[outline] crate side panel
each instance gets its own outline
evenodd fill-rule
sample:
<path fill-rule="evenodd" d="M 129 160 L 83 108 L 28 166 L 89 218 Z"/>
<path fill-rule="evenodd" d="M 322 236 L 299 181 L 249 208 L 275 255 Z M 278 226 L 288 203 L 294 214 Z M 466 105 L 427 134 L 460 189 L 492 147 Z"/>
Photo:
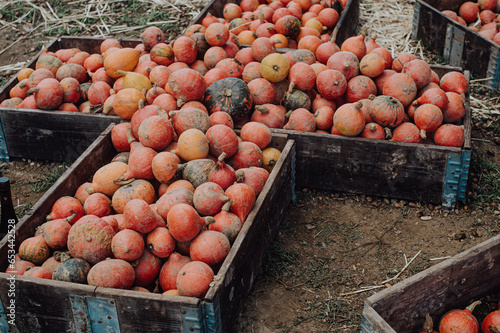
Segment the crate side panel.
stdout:
<path fill-rule="evenodd" d="M 422 40 L 423 44 L 442 55 L 446 39 L 446 34 L 448 22 L 442 18 L 444 15 L 427 3 L 421 0 L 416 0 L 420 4 L 419 11 L 419 20 L 417 30 L 416 39 Z"/>
<path fill-rule="evenodd" d="M 337 28 L 338 32 L 335 38 L 335 43 L 340 46 L 347 38 L 355 36 L 357 32 L 357 28 L 359 21 L 359 14 L 360 0 L 349 0 L 346 5 L 341 14 L 339 20 L 337 24 Z"/>
<path fill-rule="evenodd" d="M 234 323 L 246 300 L 261 265 L 263 258 L 277 231 L 286 209 L 292 197 L 294 167 L 292 162 L 295 153 L 293 140 L 289 140 L 280 158 L 282 162 L 277 164 L 263 190 L 256 203 L 254 208 L 247 218 L 243 227 L 224 263 L 215 279 L 215 286 L 210 289 L 206 297 L 206 302 L 215 303 L 220 307 L 221 328 L 223 332 L 234 332 Z"/>
<path fill-rule="evenodd" d="M 91 37 L 93 38 L 86 37 L 68 36 L 62 36 L 58 41 L 59 49 L 63 49 L 77 48 L 85 52 L 101 54 L 100 49 L 100 44 L 106 39 L 104 38 Z M 120 43 L 122 47 L 128 47 L 133 48 L 142 42 L 140 39 L 121 39 Z"/>
<path fill-rule="evenodd" d="M 89 180 L 92 176 L 101 166 L 110 161 L 116 152 L 111 143 L 111 131 L 112 125 L 110 125 L 98 138 L 71 166 L 37 202 L 33 207 L 20 221 L 16 226 L 15 240 L 17 247 L 25 239 L 34 235 L 36 228 L 44 222 L 46 217 L 50 212 L 52 206 L 57 199 L 65 195 L 73 195 L 78 187 L 83 183 Z M 8 249 L 7 242 L 7 236 L 0 243 L 0 271 L 4 271 L 7 267 L 7 253 Z"/>
<path fill-rule="evenodd" d="M 401 144 L 390 142 L 357 138 L 336 137 L 329 135 L 300 133 L 292 131 L 290 138 L 296 140 L 297 158 L 296 166 L 297 178 L 296 183 L 298 187 L 315 188 L 352 193 L 361 193 L 369 195 L 385 196 L 402 199 L 427 201 L 441 203 L 443 190 L 448 151 L 439 147 L 432 147 L 428 145 L 410 144 Z"/>
<path fill-rule="evenodd" d="M 88 148 L 111 123 L 117 123 L 121 120 L 115 116 L 77 114 L 69 112 L 46 112 L 38 110 L 11 110 L 1 109 L 0 116 L 7 143 L 8 150 L 11 157 L 27 158 L 38 160 L 45 160 L 72 163 Z"/>
<path fill-rule="evenodd" d="M 0 272 L 0 294 L 3 305 L 10 304 L 12 298 L 15 302 L 15 323 L 20 332 L 73 332 L 77 333 L 75 326 L 73 310 L 70 300 L 70 296 L 74 295 L 93 297 L 93 292 L 95 288 L 90 286 L 50 280 L 15 276 L 15 297 L 10 297 L 11 287 L 8 279 L 11 275 Z M 80 317 L 79 313 L 76 317 Z"/>
<path fill-rule="evenodd" d="M 198 16 L 194 18 L 190 25 L 190 26 L 196 24 L 201 24 L 202 21 L 205 16 L 209 13 L 217 17 L 222 17 L 223 11 L 223 7 L 228 3 L 235 3 L 239 5 L 241 2 L 241 0 L 234 1 L 228 0 L 213 0 L 211 1 L 210 1 L 198 15 Z"/>
<path fill-rule="evenodd" d="M 201 306 L 201 302 L 199 299 L 190 297 L 166 296 L 159 294 L 144 293 L 132 291 L 106 288 L 97 288 L 95 292 L 96 297 L 114 300 L 116 306 L 121 332 L 136 332 L 140 326 L 140 331 L 155 333 L 166 332 L 181 332 L 186 331 L 183 322 L 184 313 L 188 309 L 198 310 Z M 201 317 L 198 323 L 202 324 Z M 189 326 L 187 330 L 189 333 Z"/>
<path fill-rule="evenodd" d="M 447 311 L 457 308 L 464 308 L 471 303 L 497 290 L 500 284 L 495 278 L 500 272 L 500 236 L 496 236 L 468 250 L 417 274 L 391 287 L 368 298 L 367 302 L 396 332 L 415 332 L 422 327 L 426 314 L 430 313 L 435 323 Z"/>

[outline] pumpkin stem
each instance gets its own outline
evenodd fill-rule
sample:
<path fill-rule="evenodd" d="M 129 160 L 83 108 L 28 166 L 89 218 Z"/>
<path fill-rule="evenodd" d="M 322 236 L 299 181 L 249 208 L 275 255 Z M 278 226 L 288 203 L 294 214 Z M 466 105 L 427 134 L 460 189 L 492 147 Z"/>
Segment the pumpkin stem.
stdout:
<path fill-rule="evenodd" d="M 133 135 L 131 127 L 128 127 L 126 131 L 127 140 L 130 145 L 132 142 L 136 142 L 136 140 L 134 136 Z"/>
<path fill-rule="evenodd" d="M 356 109 L 360 110 L 361 109 L 363 105 L 362 102 L 358 101 L 354 104 L 354 105 Z"/>
<path fill-rule="evenodd" d="M 222 202 L 226 203 L 230 201 L 232 199 L 228 198 L 230 197 L 224 196 L 223 195 Z"/>
<path fill-rule="evenodd" d="M 225 158 L 227 155 L 225 152 L 223 152 L 219 155 L 218 160 L 218 162 L 223 162 Z"/>
<path fill-rule="evenodd" d="M 72 258 L 72 257 L 69 251 L 55 251 L 53 255 L 54 259 L 60 262 L 64 262 Z"/>
<path fill-rule="evenodd" d="M 472 313 L 474 311 L 475 307 L 481 304 L 482 304 L 482 302 L 478 300 L 479 301 L 476 301 L 471 304 L 467 307 L 465 308 L 468 310 Z"/>
<path fill-rule="evenodd" d="M 102 112 L 102 114 L 109 114 L 110 111 L 114 109 L 113 108 L 112 104 L 107 104 L 103 107 Z"/>
<path fill-rule="evenodd" d="M 289 88 L 287 93 L 292 93 L 293 90 L 295 86 L 295 83 L 294 82 L 290 82 Z"/>
<path fill-rule="evenodd" d="M 184 99 L 182 97 L 177 100 L 177 105 L 179 108 L 183 106 L 185 103 Z"/>
<path fill-rule="evenodd" d="M 419 105 L 417 101 L 418 100 L 414 100 L 412 103 L 413 106 L 418 107 Z"/>
<path fill-rule="evenodd" d="M 27 92 L 28 95 L 30 95 L 34 93 L 37 93 L 39 91 L 39 87 L 32 87 L 34 88 L 30 88 Z"/>
<path fill-rule="evenodd" d="M 285 115 L 286 118 L 290 117 L 290 116 L 293 111 L 294 110 L 289 110 Z"/>
<path fill-rule="evenodd" d="M 377 95 L 371 94 L 370 93 L 367 97 L 367 99 L 372 100 L 374 100 L 376 96 Z"/>
<path fill-rule="evenodd" d="M 427 132 L 423 129 L 421 129 L 420 132 L 420 137 L 425 140 L 427 138 L 426 133 Z"/>
<path fill-rule="evenodd" d="M 124 176 L 121 176 L 113 181 L 114 184 L 123 186 L 131 183 L 136 180 L 134 179 L 136 178 L 132 178 L 127 180 L 126 181 Z"/>
<path fill-rule="evenodd" d="M 184 170 L 187 165 L 187 163 L 181 163 L 183 164 L 178 164 L 177 166 L 177 170 L 178 172 Z"/>
<path fill-rule="evenodd" d="M 236 182 L 239 183 L 241 182 L 245 179 L 245 175 L 244 171 L 240 169 L 241 170 L 236 170 L 235 172 L 236 178 Z"/>
<path fill-rule="evenodd" d="M 116 94 L 115 90 L 114 89 L 110 89 L 109 92 L 110 96 Z"/>
<path fill-rule="evenodd" d="M 330 40 L 331 42 L 335 43 L 337 36 L 338 30 L 338 26 L 336 26 L 332 32 L 332 34 Z"/>
<path fill-rule="evenodd" d="M 231 205 L 233 201 L 231 200 L 227 201 L 222 207 L 221 210 L 224 211 L 228 212 L 230 209 Z"/>
<path fill-rule="evenodd" d="M 77 215 L 78 214 L 74 213 L 72 215 L 66 218 L 66 220 L 69 224 L 70 223 L 76 218 Z"/>
<path fill-rule="evenodd" d="M 225 88 L 223 91 L 223 95 L 226 97 L 231 97 L 232 95 L 232 90 L 229 88 Z"/>
<path fill-rule="evenodd" d="M 424 324 L 423 327 L 424 332 L 431 333 L 433 329 L 433 321 L 429 313 L 426 314 L 426 319 Z"/>
<path fill-rule="evenodd" d="M 159 107 L 158 107 L 157 111 L 158 115 L 163 117 L 169 120 L 171 120 L 168 113 L 163 108 Z"/>
<path fill-rule="evenodd" d="M 140 110 L 141 109 L 144 108 L 145 104 L 144 100 L 140 99 L 138 102 L 138 106 Z"/>
<path fill-rule="evenodd" d="M 206 216 L 207 217 L 204 217 L 206 227 L 207 226 L 211 224 L 216 222 L 214 221 L 216 221 L 214 217 L 210 216 Z"/>
<path fill-rule="evenodd" d="M 269 113 L 269 109 L 265 106 L 261 105 L 256 105 L 255 107 L 255 111 L 256 110 L 264 114 L 265 114 Z"/>
<path fill-rule="evenodd" d="M 392 138 L 392 134 L 391 130 L 387 127 L 385 127 L 384 130 L 385 134 L 385 138 L 388 140 Z"/>
<path fill-rule="evenodd" d="M 179 111 L 171 110 L 173 111 L 168 112 L 168 116 L 172 119 Z"/>
<path fill-rule="evenodd" d="M 369 126 L 369 130 L 374 131 L 378 128 L 377 127 L 374 123 L 370 123 Z"/>
<path fill-rule="evenodd" d="M 491 325 L 488 327 L 491 332 L 496 333 L 500 333 L 500 326 Z"/>
<path fill-rule="evenodd" d="M 22 81 L 18 83 L 19 88 L 24 89 L 26 86 L 26 82 L 24 81 Z"/>
<path fill-rule="evenodd" d="M 127 72 L 122 70 L 119 70 L 115 72 L 115 75 L 124 76 L 126 76 Z"/>

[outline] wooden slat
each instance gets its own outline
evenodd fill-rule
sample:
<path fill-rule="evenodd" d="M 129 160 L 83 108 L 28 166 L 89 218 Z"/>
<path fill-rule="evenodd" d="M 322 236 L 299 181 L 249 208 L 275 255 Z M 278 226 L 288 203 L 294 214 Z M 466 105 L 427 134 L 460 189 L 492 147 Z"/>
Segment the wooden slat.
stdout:
<path fill-rule="evenodd" d="M 222 332 L 234 332 L 233 325 L 247 298 L 261 265 L 263 258 L 277 231 L 286 209 L 293 196 L 293 172 L 294 144 L 293 139 L 288 141 L 282 152 L 282 157 L 273 170 L 267 183 L 258 198 L 254 208 L 247 218 L 240 233 L 235 241 L 216 278 L 214 286 L 210 288 L 205 298 L 206 302 L 220 308 L 220 317 L 223 319 L 221 325 Z"/>
<path fill-rule="evenodd" d="M 38 110 L 16 109 L 18 110 L 0 109 L 0 116 L 10 157 L 26 158 L 40 160 L 46 160 L 71 163 L 75 161 L 96 138 L 112 123 L 118 123 L 122 121 L 119 117 L 98 114 L 92 115 L 79 113 L 55 111 L 50 112 Z"/>
<path fill-rule="evenodd" d="M 316 188 L 351 193 L 358 193 L 404 199 L 413 200 L 417 199 L 432 202 L 442 202 L 443 187 L 448 155 L 451 150 L 460 154 L 460 149 L 418 144 L 404 144 L 382 140 L 376 140 L 335 136 L 324 134 L 279 130 L 272 131 L 289 133 L 290 139 L 296 140 L 296 149 L 297 153 L 296 170 L 297 176 L 296 185 L 300 188 Z"/>
<path fill-rule="evenodd" d="M 405 280 L 368 298 L 366 303 L 376 311 L 385 322 L 397 332 L 416 332 L 421 329 L 425 320 L 425 316 L 428 312 L 436 323 L 446 311 L 458 308 L 464 308 L 472 302 L 492 293 L 497 292 L 500 285 L 500 281 L 496 278 L 500 273 L 500 236 L 496 236 L 472 248 L 445 261 L 435 265 Z"/>
<path fill-rule="evenodd" d="M 107 288 L 97 288 L 95 292 L 96 297 L 115 300 L 120 326 L 120 332 L 155 332 L 159 333 L 164 332 L 190 332 L 189 327 L 184 327 L 184 311 L 189 308 L 196 309 L 200 307 L 201 300 L 193 297 L 168 296 L 160 294 L 148 293 Z"/>

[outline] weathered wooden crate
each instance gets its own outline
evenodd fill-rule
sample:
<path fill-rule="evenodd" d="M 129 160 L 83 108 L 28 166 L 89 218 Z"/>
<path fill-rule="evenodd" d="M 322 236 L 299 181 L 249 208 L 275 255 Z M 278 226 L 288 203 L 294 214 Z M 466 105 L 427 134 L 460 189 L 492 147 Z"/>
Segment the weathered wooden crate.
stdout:
<path fill-rule="evenodd" d="M 143 332 L 234 332 L 233 324 L 245 302 L 261 264 L 263 257 L 275 234 L 286 209 L 293 196 L 295 144 L 284 135 L 274 134 L 271 146 L 282 149 L 282 153 L 255 205 L 216 276 L 210 289 L 203 299 L 136 292 L 19 276 L 15 276 L 15 296 L 10 295 L 9 274 L 0 273 L 0 331 L 7 332 L 11 300 L 15 302 L 16 328 L 22 332 Z M 116 153 L 111 143 L 111 124 L 71 166 L 22 219 L 16 226 L 15 239 L 16 249 L 24 239 L 34 235 L 35 228 L 43 223 L 53 204 L 60 196 L 73 195 L 79 185 L 88 180 L 99 167 L 109 162 Z M 0 272 L 5 272 L 11 254 L 6 236 L 0 243 Z"/>
<path fill-rule="evenodd" d="M 0 160 L 8 161 L 10 157 L 26 158 L 38 160 L 44 160 L 73 163 L 85 150 L 107 127 L 111 123 L 117 123 L 121 121 L 119 117 L 113 115 L 91 114 L 57 111 L 48 111 L 28 109 L 16 109 L 0 107 Z M 100 53 L 100 45 L 104 38 L 74 37 L 62 37 L 52 41 L 46 46 L 48 50 L 54 52 L 63 48 L 75 48 L 92 53 Z M 18 82 L 16 73 L 3 87 L 0 91 L 0 102 L 9 98 L 9 92 Z M 122 40 L 121 44 L 125 47 L 134 47 L 142 41 L 138 40 Z M 25 67 L 35 68 L 36 61 L 42 50 Z"/>
<path fill-rule="evenodd" d="M 449 65 L 456 66 L 469 70 L 475 76 L 481 78 L 488 78 L 484 82 L 484 84 L 494 89 L 500 89 L 500 58 L 499 54 L 500 46 L 466 27 L 453 20 L 440 12 L 443 10 L 450 10 L 458 12 L 459 6 L 468 0 L 417 0 L 414 6 L 414 13 L 412 33 L 412 38 L 421 40 L 424 45 L 442 55 Z"/>
<path fill-rule="evenodd" d="M 335 42 L 339 45 L 348 38 L 354 36 L 356 33 L 359 20 L 359 0 L 348 0 L 346 5 L 342 12 L 336 25 L 337 29 L 336 31 Z M 211 0 L 204 8 L 196 18 L 192 21 L 190 25 L 196 24 L 200 24 L 207 13 L 209 13 L 217 17 L 222 17 L 224 6 L 228 3 L 235 3 L 239 4 L 242 0 Z"/>
<path fill-rule="evenodd" d="M 464 118 L 465 144 L 460 148 L 423 144 L 416 144 L 331 135 L 276 129 L 272 131 L 276 133 L 286 133 L 296 141 L 296 187 L 301 188 L 313 188 L 351 193 L 371 195 L 400 199 L 423 201 L 437 203 L 449 208 L 453 207 L 457 201 L 466 201 L 466 188 L 471 155 L 471 115 L 468 92 L 466 97 L 466 114 Z M 432 65 L 432 67 L 440 76 L 451 70 L 461 70 L 453 67 Z M 467 70 L 465 74 L 468 79 Z"/>
<path fill-rule="evenodd" d="M 497 278 L 500 273 L 500 236 L 496 236 L 474 247 L 398 283 L 368 298 L 365 302 L 361 326 L 361 333 L 395 333 L 418 332 L 422 330 L 426 314 L 430 314 L 436 326 L 439 322 L 440 317 L 448 311 L 454 309 L 463 309 L 471 303 L 488 295 L 497 294 L 500 284 Z"/>

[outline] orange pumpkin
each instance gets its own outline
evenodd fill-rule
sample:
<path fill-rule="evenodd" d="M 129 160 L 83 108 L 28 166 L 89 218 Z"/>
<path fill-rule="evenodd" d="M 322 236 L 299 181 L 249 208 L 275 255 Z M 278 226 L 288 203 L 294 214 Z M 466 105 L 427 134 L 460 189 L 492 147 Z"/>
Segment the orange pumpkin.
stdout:
<path fill-rule="evenodd" d="M 348 103 L 341 106 L 336 110 L 333 118 L 334 122 L 334 126 L 342 135 L 347 136 L 356 136 L 362 132 L 365 126 L 365 117 L 361 109 L 361 102 L 355 103 Z"/>
<path fill-rule="evenodd" d="M 263 58 L 260 64 L 259 70 L 260 74 L 264 78 L 271 82 L 279 82 L 285 79 L 288 75 L 290 69 L 290 65 L 286 57 L 281 54 L 276 53 L 272 53 Z"/>
<path fill-rule="evenodd" d="M 19 248 L 19 255 L 22 260 L 25 260 L 30 262 L 37 266 L 41 265 L 44 261 L 48 259 L 50 255 L 50 249 L 45 241 L 43 235 L 38 235 L 40 236 L 31 237 L 24 240 L 21 244 Z"/>
<path fill-rule="evenodd" d="M 119 70 L 126 71 L 133 71 L 138 64 L 140 55 L 140 51 L 135 49 L 129 48 L 123 48 L 114 51 L 104 58 L 103 65 L 107 73 L 112 79 L 116 79 L 121 76 L 115 72 Z"/>

